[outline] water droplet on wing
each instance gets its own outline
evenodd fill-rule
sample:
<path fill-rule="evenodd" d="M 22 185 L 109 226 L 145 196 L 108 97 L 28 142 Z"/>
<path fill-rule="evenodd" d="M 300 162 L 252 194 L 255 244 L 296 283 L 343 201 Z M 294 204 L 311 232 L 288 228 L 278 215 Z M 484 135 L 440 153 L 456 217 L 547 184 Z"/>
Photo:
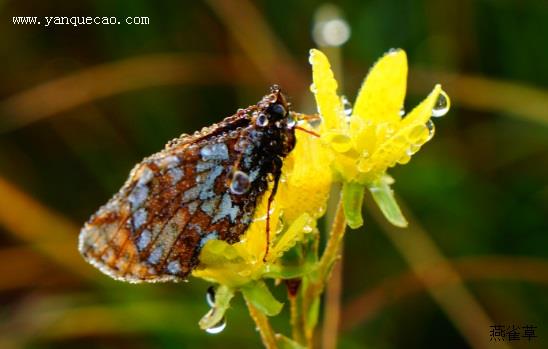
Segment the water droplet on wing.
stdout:
<path fill-rule="evenodd" d="M 264 127 L 268 125 L 269 121 L 267 115 L 263 113 L 260 113 L 257 117 L 255 122 L 257 126 L 262 127 Z"/>
<path fill-rule="evenodd" d="M 250 186 L 250 181 L 249 176 L 245 173 L 239 170 L 234 173 L 230 186 L 230 191 L 234 194 L 240 195 L 245 193 L 249 190 Z"/>

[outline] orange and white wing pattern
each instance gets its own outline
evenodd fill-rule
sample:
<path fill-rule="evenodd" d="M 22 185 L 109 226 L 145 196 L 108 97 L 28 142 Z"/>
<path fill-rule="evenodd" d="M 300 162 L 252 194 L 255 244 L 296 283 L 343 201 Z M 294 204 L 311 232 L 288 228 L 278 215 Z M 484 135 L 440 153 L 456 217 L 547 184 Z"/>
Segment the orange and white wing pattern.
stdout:
<path fill-rule="evenodd" d="M 145 159 L 132 170 L 126 183 L 112 199 L 95 213 L 83 227 L 80 234 L 79 249 L 86 260 L 106 274 L 116 279 L 131 282 L 151 282 L 184 280 L 199 263 L 199 251 L 209 239 L 220 239 L 232 243 L 237 242 L 250 224 L 258 201 L 268 187 L 268 179 L 281 171 L 281 159 L 294 148 L 294 124 L 289 120 L 287 103 L 278 88 L 273 88 L 271 94 L 266 96 L 256 105 L 239 111 L 236 115 L 191 136 L 184 136 L 169 143 L 164 150 Z"/>

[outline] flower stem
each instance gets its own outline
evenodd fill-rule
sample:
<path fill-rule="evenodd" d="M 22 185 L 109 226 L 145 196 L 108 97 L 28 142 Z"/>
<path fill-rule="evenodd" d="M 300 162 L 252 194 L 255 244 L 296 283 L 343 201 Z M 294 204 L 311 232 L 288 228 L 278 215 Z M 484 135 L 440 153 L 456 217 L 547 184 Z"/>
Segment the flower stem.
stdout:
<path fill-rule="evenodd" d="M 299 343 L 303 343 L 304 341 L 303 327 L 301 310 L 299 298 L 297 295 L 293 296 L 289 295 L 290 307 L 290 321 L 292 329 L 292 339 Z"/>
<path fill-rule="evenodd" d="M 337 338 L 339 330 L 341 301 L 342 273 L 343 262 L 341 258 L 335 262 L 332 273 L 325 290 L 325 303 L 324 318 L 322 328 L 322 349 L 335 349 L 337 346 Z"/>
<path fill-rule="evenodd" d="M 314 344 L 314 329 L 317 323 L 319 312 L 317 309 L 320 297 L 325 290 L 325 286 L 331 275 L 331 272 L 335 263 L 339 257 L 346 226 L 346 221 L 343 207 L 342 200 L 340 197 L 326 247 L 319 262 L 315 274 L 311 275 L 310 282 L 304 285 L 302 303 L 302 311 L 307 347 L 311 348 Z"/>
<path fill-rule="evenodd" d="M 341 246 L 345 232 L 346 224 L 346 220 L 344 214 L 343 204 L 341 199 L 339 199 L 333 223 L 327 244 L 323 254 L 319 262 L 318 270 L 319 280 L 322 284 L 326 283 L 330 276 L 332 268 L 335 262 L 339 257 Z"/>
<path fill-rule="evenodd" d="M 246 299 L 246 304 L 248 308 L 251 317 L 254 321 L 260 334 L 263 344 L 267 349 L 276 349 L 278 348 L 274 331 L 273 330 L 266 315 L 264 314 L 255 307 Z"/>

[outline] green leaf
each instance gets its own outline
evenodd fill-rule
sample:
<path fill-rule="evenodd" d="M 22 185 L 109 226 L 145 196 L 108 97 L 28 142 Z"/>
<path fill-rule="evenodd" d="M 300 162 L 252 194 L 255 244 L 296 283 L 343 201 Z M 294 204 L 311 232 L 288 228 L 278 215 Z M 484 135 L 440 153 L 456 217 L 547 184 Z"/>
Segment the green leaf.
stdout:
<path fill-rule="evenodd" d="M 314 330 L 317 324 L 319 316 L 320 306 L 320 298 L 319 296 L 315 296 L 306 315 L 306 325 L 305 323 L 307 333 L 312 333 Z"/>
<path fill-rule="evenodd" d="M 287 337 L 281 334 L 276 334 L 276 340 L 278 345 L 280 349 L 306 349 L 306 347 Z"/>
<path fill-rule="evenodd" d="M 216 326 L 223 318 L 226 311 L 230 305 L 230 301 L 234 295 L 234 291 L 230 288 L 221 284 L 215 291 L 215 305 L 211 308 L 209 312 L 205 314 L 199 322 L 200 328 L 204 330 Z"/>
<path fill-rule="evenodd" d="M 344 212 L 347 222 L 348 226 L 353 229 L 357 229 L 363 225 L 362 211 L 362 207 L 364 195 L 365 187 L 361 184 L 354 182 L 345 182 L 343 185 L 342 196 Z"/>
<path fill-rule="evenodd" d="M 405 227 L 409 224 L 401 212 L 400 208 L 395 199 L 393 191 L 389 185 L 393 183 L 393 179 L 389 176 L 385 174 L 379 181 L 369 185 L 368 188 L 372 195 L 376 203 L 388 221 L 392 224 L 399 227 Z"/>
<path fill-rule="evenodd" d="M 278 315 L 284 305 L 274 298 L 264 281 L 255 281 L 241 288 L 241 290 L 246 300 L 249 302 L 266 315 L 269 316 L 273 316 Z"/>

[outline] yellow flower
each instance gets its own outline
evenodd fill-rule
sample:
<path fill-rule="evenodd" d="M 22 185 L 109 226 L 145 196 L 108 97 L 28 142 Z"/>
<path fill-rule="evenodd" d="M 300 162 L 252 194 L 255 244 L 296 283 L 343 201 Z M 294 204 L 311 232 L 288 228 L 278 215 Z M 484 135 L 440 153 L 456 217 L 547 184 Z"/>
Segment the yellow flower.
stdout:
<path fill-rule="evenodd" d="M 442 116 L 449 108 L 449 98 L 442 90 L 440 85 L 436 85 L 431 93 L 416 107 L 404 117 L 403 106 L 406 89 L 407 69 L 407 59 L 404 50 L 391 50 L 375 64 L 364 81 L 352 111 L 337 94 L 337 84 L 327 58 L 321 51 L 312 49 L 309 58 L 313 72 L 313 83 L 310 88 L 314 94 L 322 121 L 320 132 L 323 142 L 330 147 L 334 160 L 332 164 L 334 170 L 341 180 L 349 185 L 347 193 L 353 194 L 355 210 L 361 210 L 361 194 L 365 185 L 369 188 L 377 202 L 389 220 L 396 225 L 405 226 L 406 222 L 394 201 L 389 186 L 393 180 L 386 175 L 387 168 L 400 164 L 406 164 L 422 145 L 432 138 L 434 127 L 430 116 Z M 361 226 L 361 213 L 357 222 L 350 221 L 350 225 L 356 227 Z"/>
<path fill-rule="evenodd" d="M 292 278 L 311 272 L 304 266 L 292 268 L 282 265 L 280 257 L 298 243 L 305 240 L 308 234 L 318 234 L 315 221 L 323 215 L 333 179 L 343 182 L 342 196 L 344 211 L 349 226 L 356 228 L 362 224 L 361 207 L 365 188 L 369 189 L 385 216 L 394 224 L 402 226 L 406 223 L 394 199 L 390 186 L 393 180 L 386 174 L 386 170 L 397 163 L 405 164 L 418 149 L 432 137 L 433 127 L 429 118 L 434 114 L 442 115 L 449 109 L 449 99 L 437 84 L 431 94 L 404 118 L 401 112 L 406 89 L 407 65 L 405 52 L 399 50 L 391 51 L 380 59 L 367 76 L 351 113 L 337 94 L 337 84 L 325 55 L 317 50 L 311 50 L 310 59 L 313 72 L 313 82 L 311 89 L 315 96 L 322 123 L 315 131 L 320 133 L 320 138 L 313 137 L 307 133 L 296 132 L 296 147 L 284 161 L 282 176 L 270 215 L 270 229 L 269 252 L 265 259 L 267 205 L 270 191 L 266 192 L 258 205 L 252 222 L 240 241 L 231 245 L 223 241 L 213 240 L 207 242 L 200 253 L 200 266 L 193 271 L 194 276 L 220 284 L 214 307 L 200 322 L 202 329 L 217 324 L 228 307 L 235 290 L 241 290 L 246 300 L 268 315 L 276 315 L 283 306 L 271 295 L 262 278 Z M 306 129 L 313 126 L 306 124 Z"/>
<path fill-rule="evenodd" d="M 315 231 L 316 220 L 324 213 L 331 182 L 331 172 L 325 167 L 329 154 L 320 140 L 308 134 L 297 131 L 296 147 L 284 161 L 282 175 L 270 215 L 270 248 L 265 263 L 263 259 L 266 249 L 266 229 L 267 201 L 271 191 L 265 193 L 256 210 L 253 221 L 240 241 L 231 245 L 221 240 L 212 240 L 207 242 L 200 253 L 200 266 L 193 272 L 194 276 L 234 288 L 240 287 L 269 275 L 279 268 L 279 257 L 298 242 L 303 240 L 305 234 Z"/>

